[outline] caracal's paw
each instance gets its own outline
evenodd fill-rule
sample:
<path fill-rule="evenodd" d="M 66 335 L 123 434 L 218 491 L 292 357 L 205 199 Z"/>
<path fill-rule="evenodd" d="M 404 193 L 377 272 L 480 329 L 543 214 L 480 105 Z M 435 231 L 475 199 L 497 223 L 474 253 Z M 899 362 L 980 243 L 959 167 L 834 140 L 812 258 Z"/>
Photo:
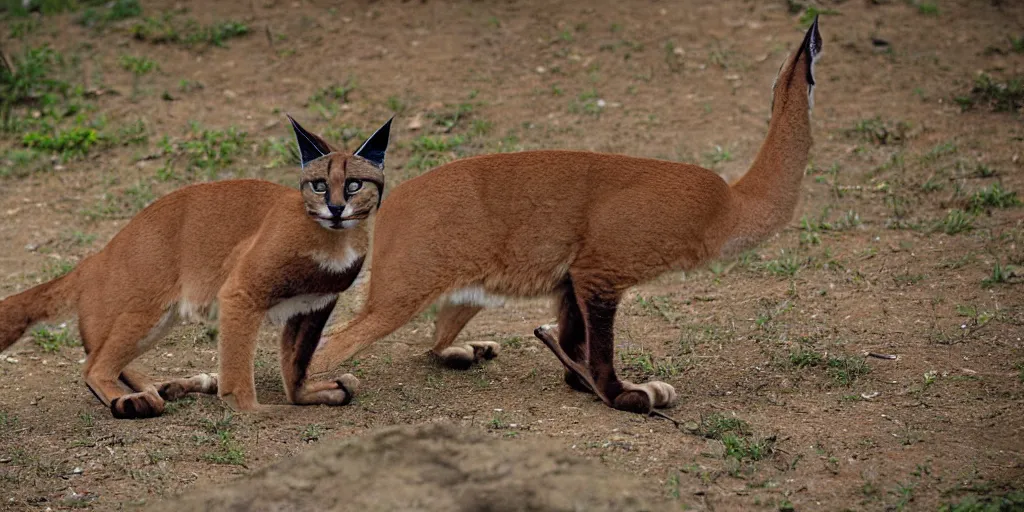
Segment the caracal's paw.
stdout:
<path fill-rule="evenodd" d="M 111 400 L 110 409 L 113 417 L 119 419 L 138 419 L 156 417 L 161 415 L 164 411 L 165 402 L 158 394 L 151 391 L 133 393 L 120 396 Z"/>
<path fill-rule="evenodd" d="M 359 385 L 359 380 L 353 374 L 345 374 L 334 380 L 326 381 L 307 382 L 296 394 L 294 403 L 302 405 L 323 405 L 340 406 L 349 404 L 357 392 Z"/>
<path fill-rule="evenodd" d="M 653 408 L 662 408 L 670 405 L 676 400 L 676 393 L 672 385 L 659 381 L 651 381 L 644 384 L 634 384 L 628 381 L 622 381 L 623 392 L 614 399 L 614 408 L 642 414 L 649 414 Z"/>
<path fill-rule="evenodd" d="M 176 379 L 160 384 L 158 391 L 160 396 L 167 401 L 173 401 L 178 400 L 190 393 L 218 394 L 218 377 L 216 373 L 210 374 L 205 373 L 182 379 Z"/>
<path fill-rule="evenodd" d="M 438 353 L 431 351 L 430 354 L 434 356 L 437 361 L 446 367 L 459 370 L 465 370 L 470 368 L 474 364 L 497 357 L 500 351 L 500 345 L 492 341 L 475 341 L 462 345 L 452 346 L 445 349 Z"/>

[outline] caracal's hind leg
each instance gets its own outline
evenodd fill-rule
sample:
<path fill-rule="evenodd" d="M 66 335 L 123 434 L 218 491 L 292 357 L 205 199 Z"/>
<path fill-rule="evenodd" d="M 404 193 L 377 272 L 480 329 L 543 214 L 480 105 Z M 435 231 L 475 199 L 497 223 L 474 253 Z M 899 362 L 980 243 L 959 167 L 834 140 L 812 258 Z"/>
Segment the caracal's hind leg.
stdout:
<path fill-rule="evenodd" d="M 321 334 L 336 304 L 335 299 L 318 311 L 294 316 L 288 320 L 281 335 L 280 348 L 281 368 L 285 391 L 288 399 L 292 404 L 307 405 L 319 404 L 328 405 L 345 405 L 349 403 L 357 390 L 359 380 L 349 373 L 335 379 L 327 381 L 306 382 L 307 370 L 320 339 Z"/>
<path fill-rule="evenodd" d="M 186 378 L 173 379 L 158 383 L 147 374 L 139 370 L 128 367 L 121 371 L 121 381 L 137 392 L 155 392 L 166 401 L 175 401 L 190 393 L 217 394 L 217 373 L 210 374 L 206 373 Z"/>
<path fill-rule="evenodd" d="M 218 373 L 203 373 L 189 377 L 169 380 L 160 383 L 157 389 L 160 396 L 167 401 L 176 401 L 191 393 L 196 393 L 214 395 L 218 394 Z"/>
<path fill-rule="evenodd" d="M 493 341 L 473 341 L 460 345 L 452 345 L 458 335 L 472 318 L 483 309 L 481 306 L 460 304 L 443 303 L 438 312 L 435 324 L 435 344 L 429 353 L 431 357 L 443 365 L 453 369 L 464 370 L 469 368 L 475 363 L 485 360 L 492 359 L 498 355 L 501 346 Z"/>
<path fill-rule="evenodd" d="M 113 416 L 120 419 L 129 419 L 155 417 L 163 413 L 164 401 L 144 375 L 129 369 L 125 377 L 124 372 L 128 364 L 167 332 L 173 320 L 173 315 L 157 311 L 124 313 L 118 314 L 102 343 L 90 343 L 94 348 L 87 359 L 84 376 L 87 385 L 102 402 L 109 407 Z M 122 377 L 135 392 L 127 394 L 120 383 Z"/>
<path fill-rule="evenodd" d="M 587 362 L 586 351 L 586 326 L 577 303 L 577 299 L 571 279 L 567 281 L 560 289 L 560 293 L 557 299 L 558 323 L 558 344 L 568 357 L 585 367 Z M 564 376 L 565 383 L 577 391 L 593 393 L 589 385 L 582 380 L 575 372 L 566 369 Z"/>
<path fill-rule="evenodd" d="M 588 293 L 586 288 L 580 286 L 577 296 L 577 302 L 586 325 L 587 335 L 587 366 L 595 384 L 616 409 L 648 415 L 654 407 L 665 407 L 675 400 L 675 391 L 668 383 L 653 381 L 639 385 L 618 379 L 614 367 L 614 320 L 620 295 L 596 291 Z"/>

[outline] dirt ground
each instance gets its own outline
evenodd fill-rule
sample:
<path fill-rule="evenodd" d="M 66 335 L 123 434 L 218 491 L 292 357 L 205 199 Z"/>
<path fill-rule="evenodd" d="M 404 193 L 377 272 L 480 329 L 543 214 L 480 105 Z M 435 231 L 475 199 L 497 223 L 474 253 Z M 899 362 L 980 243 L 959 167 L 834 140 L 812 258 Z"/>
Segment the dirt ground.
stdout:
<path fill-rule="evenodd" d="M 341 441 L 396 425 L 450 422 L 505 444 L 543 442 L 635 478 L 634 496 L 678 510 L 1018 510 L 1024 506 L 1024 209 L 1019 204 L 1024 146 L 1024 4 L 1010 1 L 846 1 L 817 2 L 824 41 L 813 115 L 814 147 L 796 217 L 781 234 L 755 251 L 697 272 L 669 275 L 633 290 L 620 310 L 616 327 L 618 366 L 628 379 L 666 379 L 681 395 L 671 414 L 685 426 L 614 411 L 563 385 L 561 365 L 530 333 L 553 319 L 548 300 L 516 301 L 477 316 L 462 337 L 502 342 L 501 357 L 464 373 L 438 368 L 425 357 L 432 331 L 430 311 L 372 347 L 344 368 L 362 378 L 361 395 L 346 408 L 298 407 L 284 415 L 231 415 L 216 398 L 200 397 L 177 403 L 160 419 L 115 421 L 84 386 L 74 326 L 48 326 L 0 355 L 0 508 L 7 510 L 142 510 L 165 498 L 253 474 L 296 453 L 335 450 Z M 46 44 L 64 56 L 50 74 L 72 85 L 67 95 L 45 96 L 39 84 L 12 110 L 13 129 L 0 135 L 0 297 L 60 274 L 100 247 L 146 203 L 189 182 L 247 176 L 297 184 L 285 112 L 350 148 L 397 111 L 387 163 L 388 188 L 456 156 L 539 148 L 573 148 L 700 163 L 732 179 L 744 173 L 765 132 L 772 80 L 783 58 L 801 39 L 807 5 L 794 1 L 350 1 L 143 1 L 141 15 L 108 16 L 109 7 L 24 17 L 0 12 L 1 49 L 16 65 L 28 50 Z M 215 330 L 188 324 L 135 363 L 155 375 L 181 377 L 216 369 Z M 256 377 L 262 403 L 283 403 L 274 329 L 261 332 Z M 81 136 L 47 151 L 28 134 Z M 350 317 L 358 293 L 350 292 L 335 316 L 338 324 Z M 363 484 L 338 478 L 340 488 Z"/>
<path fill-rule="evenodd" d="M 568 455 L 560 444 L 541 437 L 513 441 L 492 438 L 481 432 L 439 423 L 429 423 L 417 426 L 389 427 L 318 450 L 310 450 L 252 474 L 252 478 L 167 500 L 157 507 L 168 512 L 179 510 L 207 511 L 230 510 L 277 511 L 296 510 L 434 510 L 438 511 L 599 510 L 651 510 L 653 506 L 635 477 L 616 473 L 597 462 Z M 653 501 L 665 500 L 659 495 Z"/>

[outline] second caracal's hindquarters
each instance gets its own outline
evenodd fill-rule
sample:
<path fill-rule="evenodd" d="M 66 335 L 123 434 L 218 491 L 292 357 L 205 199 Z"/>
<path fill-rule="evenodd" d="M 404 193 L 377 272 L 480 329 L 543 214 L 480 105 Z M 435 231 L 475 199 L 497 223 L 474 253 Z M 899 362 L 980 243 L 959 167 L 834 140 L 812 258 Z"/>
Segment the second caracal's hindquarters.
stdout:
<path fill-rule="evenodd" d="M 645 413 L 670 403 L 676 394 L 670 385 L 656 381 L 641 385 L 620 380 L 615 374 L 613 331 L 617 306 L 626 289 L 669 271 L 692 268 L 746 249 L 771 236 L 790 220 L 797 204 L 799 187 L 812 143 L 809 118 L 814 84 L 813 67 L 823 45 L 816 19 L 798 48 L 784 62 L 773 86 L 771 118 L 766 138 L 747 174 L 732 187 L 711 171 L 692 165 L 617 155 L 570 151 L 539 151 L 482 156 L 455 161 L 400 185 L 384 203 L 376 224 L 369 291 L 364 307 L 354 320 L 322 342 L 311 364 L 311 372 L 326 372 L 370 344 L 396 330 L 433 302 L 439 302 L 433 354 L 452 367 L 466 367 L 479 358 L 494 357 L 497 346 L 483 343 L 451 346 L 458 333 L 481 308 L 505 296 L 524 297 L 554 294 L 557 298 L 558 320 L 557 342 L 547 327 L 536 331 L 567 367 L 566 381 L 577 389 L 596 392 L 610 407 Z"/>

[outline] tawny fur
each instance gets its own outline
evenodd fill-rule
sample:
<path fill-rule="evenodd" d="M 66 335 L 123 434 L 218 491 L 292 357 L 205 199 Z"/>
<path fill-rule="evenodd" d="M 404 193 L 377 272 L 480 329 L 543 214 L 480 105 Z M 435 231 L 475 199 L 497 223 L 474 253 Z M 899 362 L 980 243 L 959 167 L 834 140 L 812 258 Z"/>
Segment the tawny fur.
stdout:
<path fill-rule="evenodd" d="M 402 184 L 386 200 L 377 219 L 368 295 L 361 313 L 340 331 L 329 335 L 314 357 L 310 372 L 325 372 L 404 324 L 431 303 L 440 299 L 434 354 L 441 355 L 475 313 L 495 296 L 527 297 L 553 294 L 559 297 L 559 345 L 573 360 L 585 362 L 602 395 L 614 407 L 642 411 L 665 404 L 676 395 L 668 384 L 656 383 L 643 390 L 617 379 L 613 366 L 612 326 L 617 303 L 626 289 L 669 271 L 691 269 L 717 258 L 730 256 L 763 241 L 789 222 L 797 205 L 799 188 L 812 144 L 809 115 L 813 79 L 810 68 L 822 45 L 816 21 L 798 50 L 786 59 L 773 86 L 772 116 L 765 141 L 746 175 L 732 187 L 711 171 L 692 165 L 618 155 L 573 151 L 539 151 L 481 156 L 452 162 Z"/>
<path fill-rule="evenodd" d="M 146 377 L 125 367 L 154 344 L 181 318 L 209 317 L 215 310 L 219 319 L 219 375 L 215 379 L 192 378 L 161 387 L 164 391 L 217 393 L 239 411 L 258 407 L 253 377 L 256 333 L 265 317 L 286 325 L 282 337 L 282 369 L 287 397 L 294 403 L 340 402 L 345 397 L 307 398 L 302 387 L 306 366 L 337 296 L 353 283 L 368 249 L 372 219 L 383 182 L 383 161 L 373 162 L 361 156 L 339 154 L 320 138 L 303 131 L 308 145 L 325 156 L 304 164 L 301 190 L 257 180 L 235 180 L 192 185 L 173 192 L 144 209 L 99 252 L 87 258 L 66 275 L 0 301 L 0 351 L 9 347 L 33 324 L 67 314 L 78 314 L 81 338 L 87 355 L 84 373 L 86 383 L 117 417 L 148 417 L 162 413 L 163 401 L 157 387 Z M 364 180 L 367 185 L 347 199 L 340 192 L 350 180 Z M 315 193 L 310 184 L 320 179 L 337 194 Z M 354 221 L 340 214 L 344 210 L 357 212 Z M 332 382 L 338 394 L 348 393 Z M 322 394 L 319 386 L 312 393 Z"/>

